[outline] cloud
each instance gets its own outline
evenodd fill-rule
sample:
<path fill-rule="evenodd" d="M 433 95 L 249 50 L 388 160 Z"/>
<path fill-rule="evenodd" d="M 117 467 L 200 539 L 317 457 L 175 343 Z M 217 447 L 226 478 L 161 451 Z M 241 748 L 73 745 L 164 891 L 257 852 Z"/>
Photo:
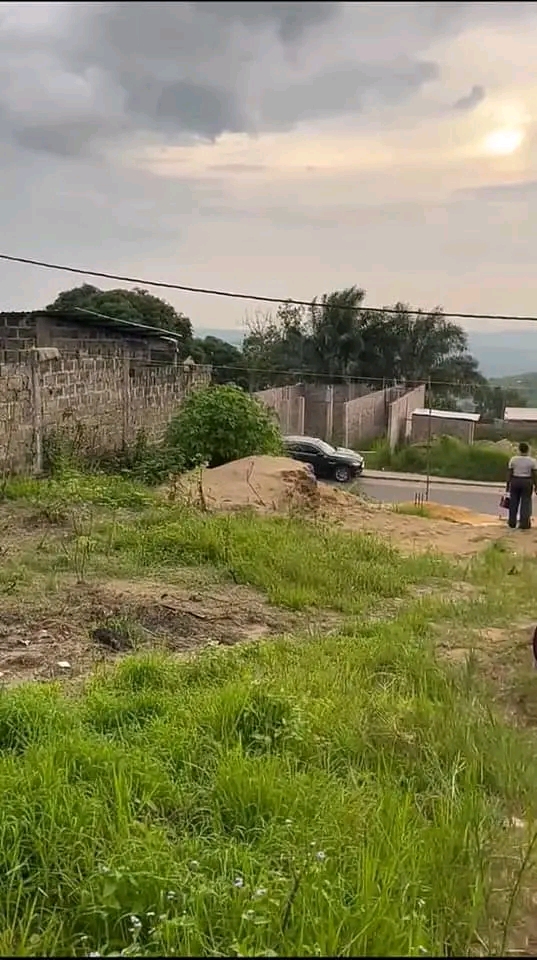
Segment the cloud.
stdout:
<path fill-rule="evenodd" d="M 480 104 L 486 97 L 486 93 L 484 87 L 476 84 L 471 89 L 469 93 L 456 101 L 453 105 L 454 110 L 468 111 L 472 110 Z"/>
<path fill-rule="evenodd" d="M 452 199 L 459 201 L 469 200 L 500 202 L 526 202 L 537 199 L 537 179 L 504 183 L 489 184 L 480 187 L 455 191 Z"/>
<path fill-rule="evenodd" d="M 401 46 L 396 28 L 388 38 L 385 52 L 376 49 L 384 18 L 368 4 L 318 3 L 176 3 L 118 3 L 42 4 L 0 4 L 0 137 L 10 137 L 23 148 L 65 156 L 90 155 L 107 143 L 157 135 L 172 144 L 200 137 L 212 142 L 223 133 L 242 132 L 257 135 L 268 129 L 284 130 L 311 118 L 360 114 L 368 103 L 399 103 L 439 75 L 437 66 L 418 55 L 431 27 L 421 10 L 421 4 L 406 4 L 412 23 L 418 24 L 417 35 Z M 337 38 L 347 36 L 341 53 Z M 443 4 L 435 5 L 441 22 Z"/>
<path fill-rule="evenodd" d="M 10 253 L 130 275 L 176 280 L 180 283 L 303 297 L 355 283 L 367 287 L 369 303 L 389 303 L 401 298 L 425 306 L 438 302 L 470 312 L 531 312 L 537 218 L 527 215 L 537 196 L 537 136 L 532 141 L 528 119 L 537 111 L 537 87 L 533 70 L 537 14 L 534 3 L 226 3 L 194 3 L 0 3 L 0 175 L 2 179 L 2 217 Z M 79 278 L 0 263 L 4 309 L 42 306 Z M 171 293 L 174 304 L 209 326 L 234 326 L 244 313 L 242 304 Z M 510 157 L 491 156 L 481 148 L 491 131 L 519 125 L 526 131 L 522 147 Z M 487 94 L 483 107 L 472 114 L 478 80 Z"/>

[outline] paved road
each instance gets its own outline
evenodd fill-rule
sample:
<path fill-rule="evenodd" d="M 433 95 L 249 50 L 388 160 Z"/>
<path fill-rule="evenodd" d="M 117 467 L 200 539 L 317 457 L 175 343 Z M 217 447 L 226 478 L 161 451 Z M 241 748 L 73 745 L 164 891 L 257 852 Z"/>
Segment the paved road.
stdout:
<path fill-rule="evenodd" d="M 476 512 L 498 516 L 498 510 L 499 500 L 504 488 L 501 484 L 496 488 L 487 488 L 436 483 L 432 479 L 430 487 L 429 500 L 448 505 L 468 508 Z M 369 478 L 365 475 L 359 482 L 360 487 L 366 495 L 385 502 L 398 502 L 413 501 L 416 492 L 420 491 L 425 492 L 425 481 L 404 480 Z"/>

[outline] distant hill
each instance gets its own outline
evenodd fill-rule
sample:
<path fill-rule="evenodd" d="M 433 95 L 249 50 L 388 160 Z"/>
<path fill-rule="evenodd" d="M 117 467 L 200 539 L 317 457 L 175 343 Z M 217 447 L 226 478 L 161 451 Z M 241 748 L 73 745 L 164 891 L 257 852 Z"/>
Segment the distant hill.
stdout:
<path fill-rule="evenodd" d="M 537 370 L 537 323 L 534 330 L 512 330 L 508 329 L 497 332 L 468 331 L 468 336 L 470 351 L 478 360 L 483 374 L 489 378 L 512 376 L 517 375 L 520 371 Z"/>
<path fill-rule="evenodd" d="M 195 336 L 202 339 L 208 336 L 215 337 L 237 346 L 240 346 L 245 336 L 245 331 L 242 329 L 218 329 L 197 327 L 199 328 L 194 328 Z"/>
<path fill-rule="evenodd" d="M 512 388 L 518 391 L 526 400 L 529 407 L 537 407 L 537 372 L 529 373 L 520 374 L 498 378 L 492 378 L 490 382 L 505 388 Z"/>

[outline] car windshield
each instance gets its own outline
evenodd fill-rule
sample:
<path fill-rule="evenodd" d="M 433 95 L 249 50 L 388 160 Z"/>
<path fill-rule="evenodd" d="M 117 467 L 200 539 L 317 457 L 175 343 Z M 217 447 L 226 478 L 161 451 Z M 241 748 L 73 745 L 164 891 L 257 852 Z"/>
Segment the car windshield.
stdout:
<path fill-rule="evenodd" d="M 332 454 L 335 452 L 335 448 L 328 443 L 319 439 L 316 443 L 323 452 L 327 454 Z"/>

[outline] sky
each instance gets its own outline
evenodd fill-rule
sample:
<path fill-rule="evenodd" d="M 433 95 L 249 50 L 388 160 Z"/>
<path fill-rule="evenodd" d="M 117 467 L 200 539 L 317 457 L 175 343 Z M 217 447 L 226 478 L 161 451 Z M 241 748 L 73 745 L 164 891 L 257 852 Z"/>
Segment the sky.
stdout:
<path fill-rule="evenodd" d="M 2 253 L 152 279 L 305 300 L 354 284 L 366 290 L 369 306 L 384 306 L 399 300 L 424 309 L 439 305 L 448 311 L 537 315 L 535 264 L 537 240 L 537 3 L 470 2 L 324 3 L 219 2 L 0 3 L 0 212 L 3 229 Z M 34 267 L 0 263 L 2 310 L 38 309 L 83 279 Z M 201 328 L 238 328 L 260 305 L 165 291 L 164 296 Z M 502 325 L 480 323 L 479 330 L 498 330 Z M 93 281 L 104 288 L 119 284 Z"/>

